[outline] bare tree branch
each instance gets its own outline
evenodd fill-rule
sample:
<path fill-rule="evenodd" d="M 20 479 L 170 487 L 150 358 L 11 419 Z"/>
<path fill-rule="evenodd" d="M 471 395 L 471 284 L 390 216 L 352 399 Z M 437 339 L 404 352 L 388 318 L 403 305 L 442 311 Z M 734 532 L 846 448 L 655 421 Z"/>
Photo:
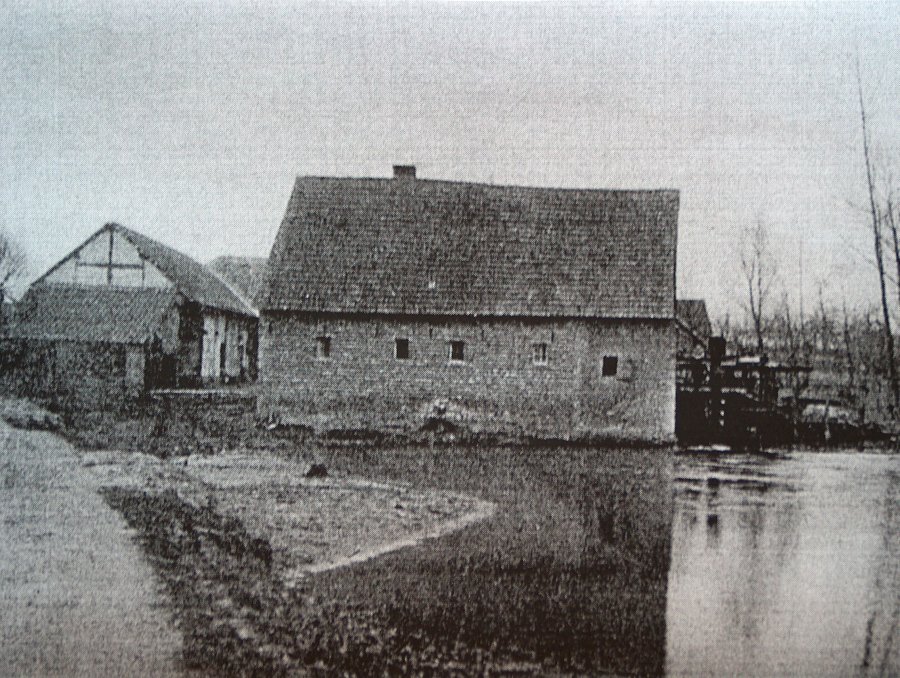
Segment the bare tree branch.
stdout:
<path fill-rule="evenodd" d="M 2 230 L 0 230 L 0 304 L 5 298 L 7 289 L 11 284 L 25 275 L 27 263 L 25 252 L 20 245 Z"/>
<path fill-rule="evenodd" d="M 900 381 L 898 377 L 894 349 L 893 337 L 890 324 L 890 313 L 888 304 L 882 246 L 882 232 L 878 209 L 875 200 L 875 193 L 870 156 L 859 60 L 857 55 L 856 69 L 861 117 L 864 156 L 869 194 L 876 262 L 878 267 L 884 324 L 885 352 L 889 367 L 890 380 L 893 399 L 894 415 L 900 408 Z"/>
<path fill-rule="evenodd" d="M 750 314 L 756 339 L 757 349 L 761 356 L 765 351 L 765 335 L 769 302 L 773 284 L 777 275 L 777 269 L 769 247 L 767 230 L 762 220 L 758 219 L 755 226 L 749 235 L 749 240 L 741 250 L 740 259 L 748 296 L 747 308 Z"/>

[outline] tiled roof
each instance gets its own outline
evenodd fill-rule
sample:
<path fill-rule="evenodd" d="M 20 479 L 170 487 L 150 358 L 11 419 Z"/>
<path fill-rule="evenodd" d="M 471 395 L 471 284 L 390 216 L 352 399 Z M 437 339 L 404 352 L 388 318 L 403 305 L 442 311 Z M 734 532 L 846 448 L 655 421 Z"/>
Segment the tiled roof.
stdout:
<path fill-rule="evenodd" d="M 119 343 L 142 343 L 160 330 L 165 314 L 175 309 L 176 293 L 171 290 L 139 288 L 50 284 L 37 284 L 32 286 L 17 306 L 15 320 L 10 329 L 10 335 L 17 338 L 42 339 L 61 339 L 73 341 Z"/>
<path fill-rule="evenodd" d="M 270 257 L 269 286 L 261 301 L 261 309 L 302 311 L 653 318 L 674 318 L 676 230 L 679 199 L 677 191 L 577 190 L 513 187 L 412 179 L 356 179 L 299 177 Z"/>
<path fill-rule="evenodd" d="M 268 268 L 268 259 L 264 257 L 253 257 L 221 256 L 208 263 L 207 267 L 221 278 L 236 293 L 247 303 L 252 307 L 256 306 L 261 292 L 264 286 Z"/>
<path fill-rule="evenodd" d="M 107 225 L 128 240 L 139 250 L 140 254 L 157 266 L 172 282 L 185 297 L 206 307 L 247 315 L 254 315 L 254 311 L 235 294 L 215 273 L 191 258 L 157 241 L 118 224 Z"/>

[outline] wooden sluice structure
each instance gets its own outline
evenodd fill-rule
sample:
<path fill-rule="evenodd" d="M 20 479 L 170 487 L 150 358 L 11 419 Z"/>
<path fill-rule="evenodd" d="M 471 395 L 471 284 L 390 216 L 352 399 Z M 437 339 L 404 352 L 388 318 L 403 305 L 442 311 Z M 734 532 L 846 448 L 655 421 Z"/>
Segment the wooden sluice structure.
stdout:
<path fill-rule="evenodd" d="M 796 436 L 794 421 L 790 411 L 778 402 L 781 379 L 792 372 L 809 371 L 809 367 L 791 367 L 768 361 L 765 356 L 753 357 L 726 356 L 726 343 L 722 337 L 711 337 L 707 353 L 703 358 L 689 357 L 679 359 L 676 405 L 676 434 L 680 444 L 687 447 L 698 446 L 726 446 L 734 450 L 755 450 L 792 443 Z"/>

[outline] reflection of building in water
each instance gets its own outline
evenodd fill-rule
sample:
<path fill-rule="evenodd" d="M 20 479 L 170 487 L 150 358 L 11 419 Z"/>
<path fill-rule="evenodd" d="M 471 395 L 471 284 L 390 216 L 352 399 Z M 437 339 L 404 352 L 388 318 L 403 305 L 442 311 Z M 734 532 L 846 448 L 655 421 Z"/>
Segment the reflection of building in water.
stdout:
<path fill-rule="evenodd" d="M 683 457 L 679 460 L 667 613 L 667 667 L 669 675 L 852 675 L 859 672 L 865 651 L 869 675 L 892 675 L 899 668 L 893 639 L 897 619 L 898 571 L 897 464 L 896 458 L 872 455 L 797 455 L 790 459 L 767 461 L 739 458 L 720 460 Z"/>

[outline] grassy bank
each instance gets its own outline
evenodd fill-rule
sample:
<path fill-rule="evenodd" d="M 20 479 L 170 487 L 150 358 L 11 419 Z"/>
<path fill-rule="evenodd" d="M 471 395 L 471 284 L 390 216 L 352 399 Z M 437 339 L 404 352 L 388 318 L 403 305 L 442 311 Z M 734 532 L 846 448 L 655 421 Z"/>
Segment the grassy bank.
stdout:
<path fill-rule="evenodd" d="M 161 456 L 253 449 L 288 459 L 322 462 L 335 475 L 407 484 L 422 491 L 441 489 L 473 496 L 498 505 L 494 517 L 460 531 L 357 564 L 306 576 L 296 588 L 288 588 L 268 569 L 217 545 L 203 515 L 171 520 L 180 510 L 144 493 L 110 499 L 138 530 L 180 609 L 188 649 L 195 665 L 213 673 L 294 673 L 308 670 L 358 675 L 389 674 L 617 674 L 660 675 L 664 669 L 666 589 L 670 549 L 672 456 L 670 450 L 540 444 L 420 444 L 409 440 L 363 435 L 339 442 L 294 429 L 269 429 L 237 402 L 214 408 L 144 407 L 127 416 L 69 419 L 66 433 L 83 447 L 150 451 Z"/>
<path fill-rule="evenodd" d="M 194 508 L 174 495 L 152 495 L 137 489 L 115 491 L 106 497 L 142 535 L 142 542 L 169 587 L 181 618 L 190 665 L 214 672 L 279 674 L 306 671 L 355 674 L 602 673 L 656 675 L 663 670 L 665 639 L 665 592 L 669 551 L 669 455 L 660 451 L 571 448 L 403 447 L 320 444 L 297 452 L 318 457 L 337 473 L 407 483 L 424 490 L 436 487 L 471 494 L 498 503 L 495 517 L 458 532 L 355 565 L 308 576 L 293 588 L 286 588 L 272 570 L 267 548 L 239 523 L 228 522 L 209 508 Z"/>
<path fill-rule="evenodd" d="M 333 467 L 352 472 L 365 472 L 422 486 L 434 485 L 482 497 L 499 504 L 498 516 L 471 529 L 428 544 L 414 552 L 397 552 L 338 577 L 333 573 L 320 582 L 352 604 L 368 599 L 370 607 L 402 636 L 438 646 L 451 655 L 454 647 L 473 648 L 500 661 L 525 661 L 565 671 L 658 674 L 663 669 L 665 634 L 665 589 L 668 570 L 671 508 L 669 455 L 661 450 L 568 448 L 388 448 L 384 449 L 334 448 L 319 452 Z"/>

